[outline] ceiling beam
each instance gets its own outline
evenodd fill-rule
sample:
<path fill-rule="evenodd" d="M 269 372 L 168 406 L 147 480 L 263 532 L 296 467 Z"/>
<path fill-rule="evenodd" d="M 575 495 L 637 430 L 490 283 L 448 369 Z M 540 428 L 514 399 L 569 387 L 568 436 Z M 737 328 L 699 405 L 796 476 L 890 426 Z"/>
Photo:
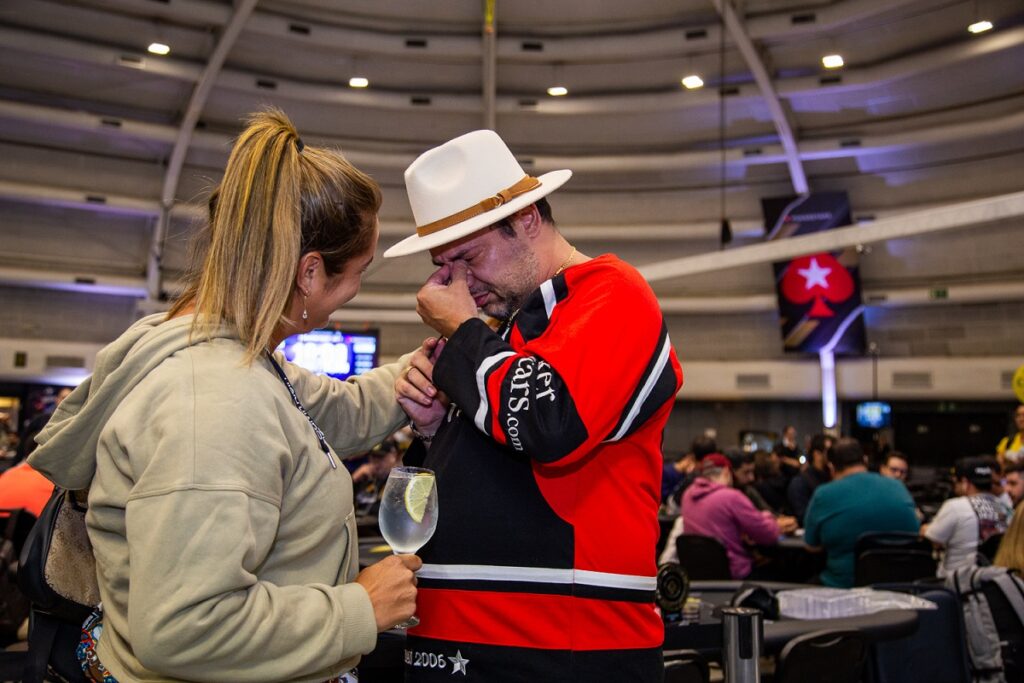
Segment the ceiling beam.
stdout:
<path fill-rule="evenodd" d="M 837 93 L 881 86 L 982 57 L 1007 52 L 1006 59 L 1013 59 L 1017 50 L 1024 42 L 1024 25 L 997 31 L 967 41 L 943 44 L 931 49 L 893 58 L 870 66 L 844 69 L 840 83 L 822 84 L 818 76 L 805 76 L 782 79 L 776 83 L 777 92 L 783 99 L 833 97 Z M 0 26 L 0 42 L 6 49 L 41 56 L 45 59 L 61 58 L 102 68 L 120 68 L 181 81 L 196 81 L 202 76 L 200 67 L 182 59 L 150 57 L 133 51 L 101 46 L 33 31 Z M 520 95 L 496 97 L 496 110 L 502 114 L 532 116 L 566 116 L 612 114 L 642 111 L 679 111 L 691 108 L 714 106 L 718 98 L 712 89 L 688 92 L 676 88 L 662 93 L 582 96 L 567 98 L 538 98 L 536 105 L 523 107 Z M 418 105 L 411 104 L 407 93 L 360 92 L 274 76 L 276 97 L 356 107 L 422 111 Z M 225 68 L 217 84 L 226 90 L 244 92 L 261 99 L 267 92 L 256 84 L 264 76 Z M 430 110 L 436 112 L 480 112 L 480 98 L 476 95 L 431 94 Z M 730 96 L 730 103 L 738 104 L 762 98 L 758 87 L 740 84 L 736 95 Z"/>
<path fill-rule="evenodd" d="M 172 209 L 175 203 L 177 190 L 186 155 L 190 146 L 195 127 L 229 52 L 234 45 L 258 0 L 237 0 L 230 18 L 223 30 L 192 93 L 178 130 L 165 175 L 161 195 L 161 212 L 156 222 L 147 260 L 147 286 L 150 299 L 159 299 L 163 295 L 161 280 L 162 276 L 161 263 L 165 237 L 169 227 Z"/>
<path fill-rule="evenodd" d="M 540 37 L 545 49 L 539 53 L 524 51 L 520 45 L 524 39 L 538 40 L 535 35 L 511 34 L 498 39 L 498 55 L 524 61 L 548 62 L 553 58 L 577 61 L 623 58 L 635 59 L 640 56 L 674 57 L 678 54 L 680 39 L 679 26 L 660 23 L 650 29 L 603 36 L 599 44 L 591 37 L 563 36 L 549 42 Z M 337 24 L 297 18 L 262 11 L 255 12 L 246 27 L 246 33 L 287 41 L 297 50 L 309 46 L 335 48 L 340 45 L 363 54 L 386 56 L 407 56 L 410 50 L 405 44 L 406 34 L 390 25 L 384 30 L 352 28 Z M 920 4 L 920 0 L 844 0 L 840 2 L 803 10 L 787 10 L 767 13 L 748 19 L 746 28 L 753 39 L 782 42 L 821 33 L 829 33 L 885 14 L 890 15 L 907 5 Z M 176 0 L 164 3 L 141 3 L 137 0 L 90 0 L 90 5 L 125 15 L 136 15 L 142 22 L 154 18 L 201 30 L 226 23 L 230 17 L 230 7 L 224 4 L 199 0 Z M 449 59 L 475 60 L 479 48 L 476 37 L 464 34 L 424 33 L 419 31 L 415 34 L 428 40 L 428 55 Z M 718 45 L 719 25 L 686 25 L 685 44 L 690 51 L 706 50 Z M 312 27 L 308 33 L 296 33 L 291 27 L 296 24 Z M 794 16 L 801 16 L 802 20 L 795 23 Z M 44 7 L 51 3 L 37 3 Z"/>
<path fill-rule="evenodd" d="M 752 40 L 745 30 L 743 21 L 736 12 L 731 0 L 712 0 L 735 43 L 748 65 L 761 92 L 773 120 L 777 134 L 782 145 L 794 190 L 799 196 L 809 193 L 808 181 L 799 155 L 799 151 L 792 126 L 783 108 L 765 64 Z M 724 86 L 725 73 L 719 75 Z"/>
<path fill-rule="evenodd" d="M 982 199 L 967 201 L 878 220 L 872 223 L 851 226 L 716 252 L 668 260 L 643 266 L 637 269 L 647 280 L 652 282 L 756 264 L 783 261 L 803 255 L 836 250 L 858 245 L 998 222 L 1004 220 L 1024 216 L 1024 192 L 1016 192 Z"/>
<path fill-rule="evenodd" d="M 1024 110 L 989 118 L 973 118 L 962 121 L 924 127 L 913 125 L 915 118 L 907 119 L 907 129 L 894 132 L 805 139 L 800 142 L 799 158 L 803 161 L 837 158 L 861 158 L 916 147 L 958 145 L 961 149 L 965 140 L 998 137 L 1005 142 L 1001 149 L 1024 148 L 1024 137 L 1019 134 L 1024 127 Z M 0 101 L 0 121 L 20 122 L 32 125 L 41 123 L 64 130 L 99 133 L 114 139 L 123 138 L 169 146 L 177 132 L 174 127 L 82 112 L 71 112 L 57 108 Z M 580 155 L 527 155 L 535 171 L 570 168 L 577 174 L 652 172 L 720 167 L 723 158 L 720 150 L 671 152 L 652 154 Z M 358 143 L 336 138 L 309 136 L 308 140 L 323 145 L 343 148 L 348 159 L 359 168 L 402 171 L 415 159 L 416 154 L 360 148 Z M 775 144 L 753 144 L 726 149 L 725 164 L 741 167 L 786 163 L 788 159 L 782 146 Z M 190 148 L 223 153 L 226 160 L 232 139 L 228 135 L 195 130 Z M 974 154 L 969 148 L 963 153 Z"/>

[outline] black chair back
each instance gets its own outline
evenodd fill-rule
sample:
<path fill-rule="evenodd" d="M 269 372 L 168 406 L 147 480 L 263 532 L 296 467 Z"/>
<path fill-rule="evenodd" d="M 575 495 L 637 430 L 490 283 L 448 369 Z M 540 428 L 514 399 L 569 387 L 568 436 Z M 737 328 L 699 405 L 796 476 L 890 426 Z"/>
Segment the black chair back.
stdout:
<path fill-rule="evenodd" d="M 726 548 L 715 538 L 693 534 L 683 533 L 676 539 L 679 563 L 686 573 L 690 580 L 728 580 L 732 579 Z"/>
<path fill-rule="evenodd" d="M 664 662 L 665 672 L 664 683 L 708 683 L 710 679 L 710 674 L 708 662 L 701 654 L 694 650 L 676 650 L 664 652 Z"/>
<path fill-rule="evenodd" d="M 936 576 L 937 563 L 931 552 L 912 549 L 868 549 L 856 557 L 854 586 L 866 586 L 879 583 L 896 582 L 908 582 Z"/>
<path fill-rule="evenodd" d="M 956 594 L 947 588 L 921 584 L 876 585 L 876 588 L 909 593 L 934 602 L 937 606 L 936 610 L 926 609 L 918 610 L 918 629 L 911 635 L 897 640 L 877 642 L 872 648 L 873 664 L 876 683 L 916 683 L 923 680 L 932 683 L 967 683 L 971 680 L 962 607 Z"/>
<path fill-rule="evenodd" d="M 859 683 L 863 680 L 868 648 L 863 634 L 854 630 L 826 630 L 814 632 L 795 638 L 786 644 L 779 656 L 775 677 L 775 683 L 805 683 L 810 680 L 819 683 Z"/>
<path fill-rule="evenodd" d="M 928 552 L 932 552 L 932 544 L 915 532 L 883 531 L 870 531 L 859 535 L 855 543 L 854 552 L 855 557 L 870 549 L 914 549 Z"/>

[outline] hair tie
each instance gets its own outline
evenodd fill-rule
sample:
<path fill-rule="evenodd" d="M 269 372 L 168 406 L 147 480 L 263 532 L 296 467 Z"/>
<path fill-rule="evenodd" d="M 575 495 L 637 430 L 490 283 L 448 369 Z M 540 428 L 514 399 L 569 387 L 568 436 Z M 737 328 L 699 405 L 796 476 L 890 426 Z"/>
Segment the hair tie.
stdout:
<path fill-rule="evenodd" d="M 297 137 L 296 137 L 295 142 L 295 146 L 300 154 L 303 150 L 305 145 L 301 138 Z"/>

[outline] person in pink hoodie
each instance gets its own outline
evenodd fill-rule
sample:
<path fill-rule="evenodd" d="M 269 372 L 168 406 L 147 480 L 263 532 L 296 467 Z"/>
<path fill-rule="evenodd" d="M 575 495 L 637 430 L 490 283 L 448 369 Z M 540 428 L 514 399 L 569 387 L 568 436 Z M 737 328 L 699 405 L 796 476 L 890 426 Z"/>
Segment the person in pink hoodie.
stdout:
<path fill-rule="evenodd" d="M 759 545 L 774 545 L 780 536 L 780 522 L 785 526 L 790 526 L 790 520 L 777 520 L 769 511 L 759 511 L 742 492 L 732 487 L 732 474 L 729 461 L 724 455 L 716 453 L 704 456 L 700 466 L 700 476 L 687 488 L 683 497 L 682 512 L 686 533 L 702 535 L 715 538 L 725 546 L 728 556 L 732 578 L 737 579 L 745 578 L 752 572 L 753 560 L 746 547 L 747 542 Z"/>

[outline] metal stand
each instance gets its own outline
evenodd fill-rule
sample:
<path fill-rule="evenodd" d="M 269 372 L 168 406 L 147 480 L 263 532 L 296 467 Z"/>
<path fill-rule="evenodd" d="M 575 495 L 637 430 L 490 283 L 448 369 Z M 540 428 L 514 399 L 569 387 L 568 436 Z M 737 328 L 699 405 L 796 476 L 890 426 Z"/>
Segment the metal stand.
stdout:
<path fill-rule="evenodd" d="M 726 683 L 759 683 L 759 657 L 763 638 L 762 615 L 759 610 L 741 607 L 726 607 L 721 610 L 722 620 L 724 653 L 723 662 Z"/>

